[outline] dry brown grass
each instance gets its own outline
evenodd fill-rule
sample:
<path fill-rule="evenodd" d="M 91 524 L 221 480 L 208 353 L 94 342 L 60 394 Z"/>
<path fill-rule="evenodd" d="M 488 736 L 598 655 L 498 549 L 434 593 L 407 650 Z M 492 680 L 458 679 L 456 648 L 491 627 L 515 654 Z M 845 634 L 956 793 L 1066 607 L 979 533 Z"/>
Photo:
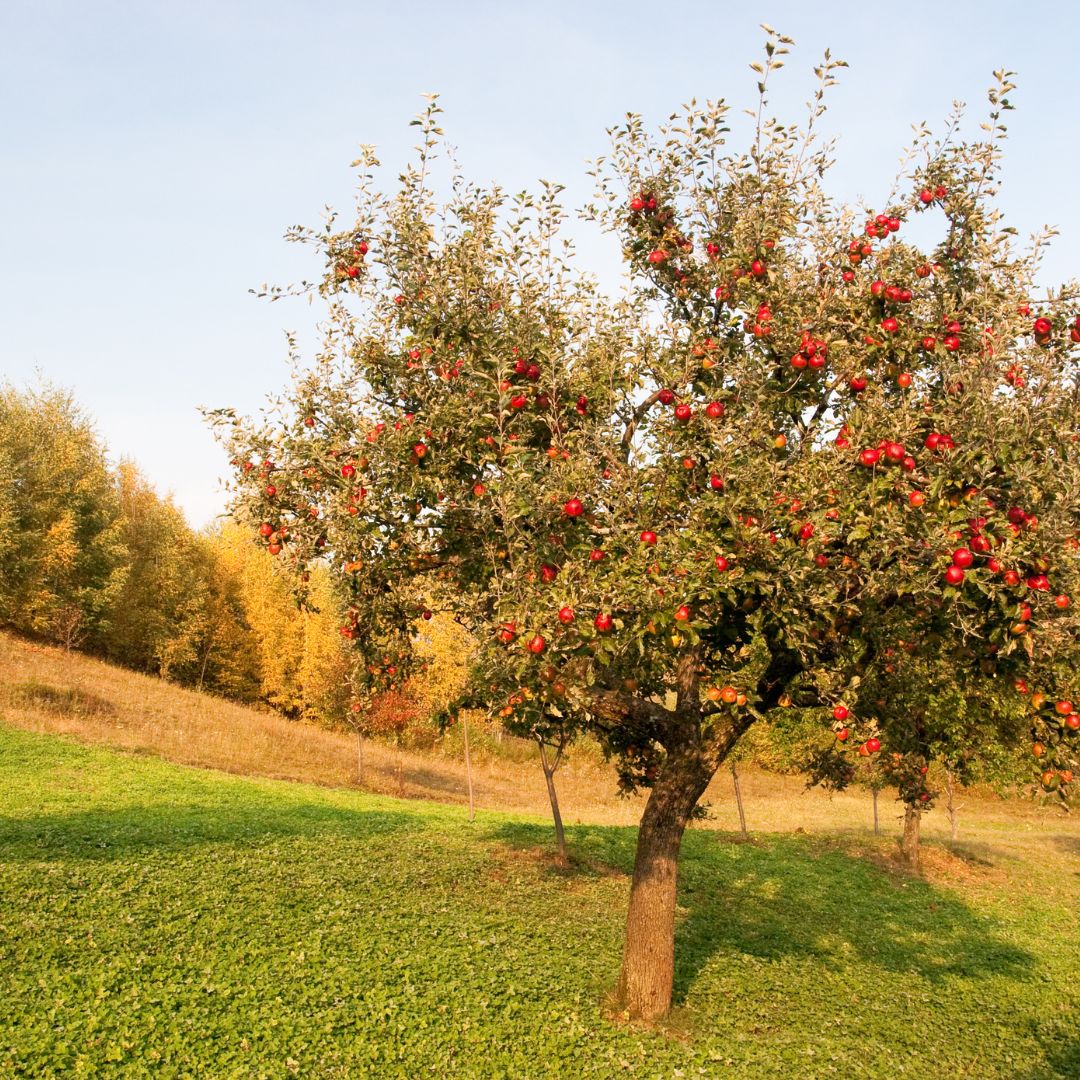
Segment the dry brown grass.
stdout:
<path fill-rule="evenodd" d="M 59 733 L 187 764 L 238 773 L 336 786 L 356 786 L 356 742 L 351 736 L 288 720 L 276 714 L 241 706 L 52 647 L 37 645 L 0 632 L 0 716 L 8 723 L 30 730 Z M 873 821 L 870 795 L 858 789 L 832 797 L 818 790 L 807 791 L 799 778 L 773 775 L 745 766 L 739 771 L 748 824 L 752 832 L 799 830 L 865 836 Z M 1057 811 L 1020 800 L 1003 800 L 985 793 L 965 792 L 962 798 L 960 854 L 947 862 L 959 870 L 977 872 L 978 860 L 1000 852 L 1029 858 L 1045 848 L 1049 834 L 1080 851 L 1080 826 Z M 364 788 L 380 792 L 461 804 L 467 799 L 463 762 L 435 753 L 412 753 L 366 741 Z M 642 799 L 616 796 L 613 770 L 584 755 L 572 756 L 557 776 L 563 814 L 568 823 L 636 824 Z M 518 761 L 494 756 L 473 767 L 478 808 L 545 816 L 549 811 L 542 773 L 531 757 Z M 722 769 L 706 794 L 712 828 L 735 831 L 739 828 L 730 772 Z M 884 792 L 879 807 L 883 833 L 898 831 L 898 805 Z M 948 824 L 943 809 L 926 816 L 923 834 L 938 840 L 948 837 Z"/>

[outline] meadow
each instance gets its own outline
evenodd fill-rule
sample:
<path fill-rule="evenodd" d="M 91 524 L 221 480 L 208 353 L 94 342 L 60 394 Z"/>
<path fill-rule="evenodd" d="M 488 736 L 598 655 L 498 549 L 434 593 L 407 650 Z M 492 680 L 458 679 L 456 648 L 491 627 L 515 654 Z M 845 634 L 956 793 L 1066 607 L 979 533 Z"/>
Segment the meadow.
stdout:
<path fill-rule="evenodd" d="M 729 797 L 686 840 L 680 880 L 676 1010 L 661 1028 L 634 1027 L 607 1013 L 606 996 L 616 977 L 635 831 L 611 817 L 635 812 L 597 787 L 595 820 L 578 788 L 604 779 L 602 764 L 589 763 L 567 785 L 572 866 L 564 871 L 552 861 L 550 826 L 541 815 L 542 779 L 532 763 L 491 759 L 484 797 L 496 802 L 517 771 L 523 806 L 482 809 L 473 823 L 462 806 L 430 799 L 459 767 L 430 757 L 427 778 L 406 759 L 407 799 L 350 789 L 329 755 L 321 785 L 237 775 L 168 761 L 176 745 L 151 746 L 153 725 L 174 729 L 199 696 L 115 669 L 111 684 L 91 661 L 5 639 L 0 681 L 0 1076 L 309 1077 L 863 1077 L 944 1076 L 1046 1080 L 1080 1075 L 1076 942 L 1080 937 L 1080 829 L 1063 815 L 968 793 L 960 843 L 944 842 L 929 815 L 925 875 L 915 879 L 896 868 L 894 837 L 851 822 L 868 800 L 786 799 L 780 778 L 747 774 L 748 840 L 731 830 Z M 238 709 L 228 719 L 270 755 L 275 719 Z M 195 730 L 189 741 L 205 758 L 223 752 Z M 383 748 L 385 775 L 388 786 L 399 775 L 392 748 Z M 203 698 L 207 725 L 215 709 L 237 708 Z M 304 769 L 327 744 L 311 741 Z"/>

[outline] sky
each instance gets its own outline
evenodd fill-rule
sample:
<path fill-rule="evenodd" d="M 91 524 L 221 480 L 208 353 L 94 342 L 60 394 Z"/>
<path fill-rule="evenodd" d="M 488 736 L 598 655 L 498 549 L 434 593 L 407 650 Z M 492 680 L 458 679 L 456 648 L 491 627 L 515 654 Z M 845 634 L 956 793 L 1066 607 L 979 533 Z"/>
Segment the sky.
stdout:
<path fill-rule="evenodd" d="M 1061 230 L 1045 264 L 1044 285 L 1079 276 L 1080 209 L 1075 178 L 1080 172 L 1080 82 L 1072 72 L 1071 52 L 1080 35 L 1080 7 L 1050 2 L 921 4 L 697 2 L 398 3 L 165 0 L 147 2 L 2 0 L 0 21 L 0 380 L 25 388 L 43 380 L 70 390 L 94 420 L 113 457 L 133 458 L 162 494 L 171 493 L 196 527 L 224 511 L 227 463 L 197 410 L 227 405 L 249 414 L 288 383 L 287 330 L 310 342 L 318 310 L 298 300 L 267 303 L 248 292 L 265 281 L 283 284 L 320 272 L 309 250 L 281 239 L 290 224 L 319 224 L 323 205 L 351 208 L 351 162 L 360 144 L 375 143 L 391 183 L 416 139 L 408 121 L 423 107 L 422 93 L 440 93 L 444 127 L 469 177 L 519 191 L 541 178 L 562 181 L 571 207 L 592 195 L 586 162 L 607 150 L 606 129 L 634 110 L 655 124 L 691 98 L 724 98 L 740 109 L 755 104 L 755 77 L 747 67 L 760 53 L 765 21 L 797 42 L 771 94 L 776 113 L 798 121 L 824 48 L 850 63 L 832 97 L 825 131 L 840 138 L 832 190 L 847 199 L 881 202 L 916 121 L 940 128 L 956 99 L 969 103 L 972 129 L 982 117 L 993 69 L 1017 71 L 1001 199 L 1010 222 L 1025 235 L 1049 223 Z M 617 265 L 611 242 L 585 231 L 578 242 L 583 261 L 608 276 Z"/>

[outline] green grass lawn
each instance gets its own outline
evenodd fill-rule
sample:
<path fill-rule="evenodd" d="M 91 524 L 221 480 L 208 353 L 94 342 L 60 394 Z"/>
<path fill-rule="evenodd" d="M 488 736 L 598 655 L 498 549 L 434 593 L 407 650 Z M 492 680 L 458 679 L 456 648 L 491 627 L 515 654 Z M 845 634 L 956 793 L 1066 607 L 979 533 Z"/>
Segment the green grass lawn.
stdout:
<path fill-rule="evenodd" d="M 953 883 L 933 885 L 888 873 L 862 852 L 868 839 L 774 836 L 743 844 L 703 828 L 689 833 L 684 850 L 674 1021 L 666 1032 L 635 1030 L 603 1019 L 602 998 L 616 977 L 634 832 L 588 825 L 569 830 L 577 866 L 560 874 L 545 856 L 550 832 L 543 823 L 484 814 L 472 825 L 457 808 L 204 772 L 0 727 L 0 1076 L 304 1077 L 957 1077 L 1027 1079 L 1080 1076 L 1080 888 L 1077 853 L 1065 836 L 1041 858 L 994 857 L 992 867 L 963 863 Z"/>

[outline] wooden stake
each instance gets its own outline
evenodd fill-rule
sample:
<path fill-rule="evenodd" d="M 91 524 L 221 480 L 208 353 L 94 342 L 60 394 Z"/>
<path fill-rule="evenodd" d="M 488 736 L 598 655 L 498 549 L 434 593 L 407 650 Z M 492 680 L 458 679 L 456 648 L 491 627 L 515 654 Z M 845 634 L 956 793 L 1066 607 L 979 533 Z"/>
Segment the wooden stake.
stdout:
<path fill-rule="evenodd" d="M 469 806 L 469 821 L 472 822 L 475 816 L 473 780 L 472 774 L 469 742 L 468 721 L 466 716 L 462 717 L 464 741 L 464 753 L 466 770 Z"/>

